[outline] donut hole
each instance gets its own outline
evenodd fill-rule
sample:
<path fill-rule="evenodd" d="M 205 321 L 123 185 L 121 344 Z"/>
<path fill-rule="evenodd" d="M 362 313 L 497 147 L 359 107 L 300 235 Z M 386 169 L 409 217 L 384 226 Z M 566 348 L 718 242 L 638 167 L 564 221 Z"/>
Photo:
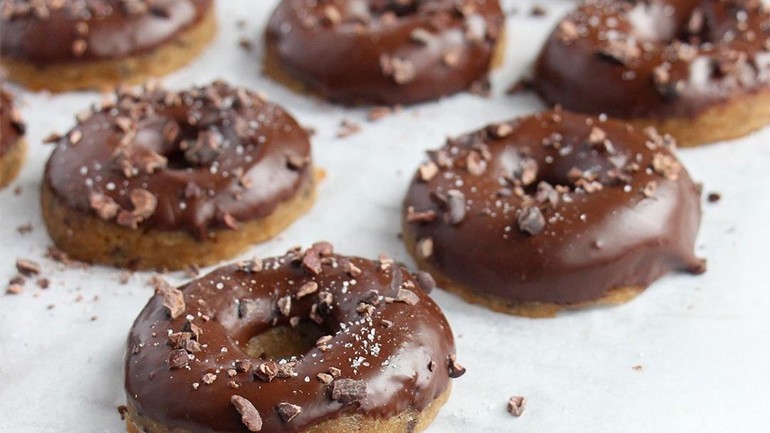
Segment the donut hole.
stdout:
<path fill-rule="evenodd" d="M 663 45 L 667 45 L 677 42 L 681 42 L 693 45 L 699 45 L 717 42 L 724 38 L 725 33 L 732 31 L 732 25 L 727 28 L 714 20 L 715 17 L 707 17 L 703 7 L 697 3 L 687 6 L 679 6 L 675 7 L 669 4 L 640 2 L 635 4 L 627 16 L 634 35 L 638 38 Z"/>
<path fill-rule="evenodd" d="M 308 321 L 304 321 L 299 323 L 296 327 L 286 326 L 279 326 L 273 327 L 250 338 L 246 345 L 245 350 L 249 355 L 256 358 L 267 359 L 278 361 L 295 357 L 299 358 L 306 354 L 316 346 L 316 341 L 321 337 L 328 334 L 325 330 L 313 322 Z"/>
<path fill-rule="evenodd" d="M 204 127 L 200 125 L 192 125 L 186 120 L 158 117 L 144 122 L 139 127 L 133 142 L 136 147 L 153 151 L 167 159 L 167 167 L 171 169 L 182 170 L 196 166 L 205 165 L 214 160 L 219 152 L 218 147 L 225 143 L 222 135 L 215 126 Z M 211 146 L 208 141 L 212 136 L 217 146 Z"/>

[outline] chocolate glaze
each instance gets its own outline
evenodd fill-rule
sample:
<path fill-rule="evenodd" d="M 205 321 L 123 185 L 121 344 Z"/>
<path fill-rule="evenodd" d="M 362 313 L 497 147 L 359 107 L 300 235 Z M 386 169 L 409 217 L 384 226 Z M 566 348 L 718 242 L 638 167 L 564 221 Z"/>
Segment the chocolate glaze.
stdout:
<path fill-rule="evenodd" d="M 671 139 L 649 130 L 644 133 L 620 122 L 555 111 L 514 120 L 450 140 L 442 149 L 434 153 L 413 180 L 405 200 L 405 236 L 420 241 L 431 239 L 433 248 L 421 249 L 427 256 L 427 262 L 446 277 L 472 291 L 514 303 L 534 301 L 561 304 L 573 304 L 599 299 L 611 288 L 646 286 L 670 270 L 704 271 L 704 263 L 692 254 L 700 219 L 699 190 L 669 150 Z"/>
<path fill-rule="evenodd" d="M 0 83 L 0 156 L 5 155 L 17 142 L 23 135 L 26 128 L 17 109 L 14 107 L 13 96 L 3 88 L 2 83 Z"/>
<path fill-rule="evenodd" d="M 130 194 L 135 190 L 148 190 L 157 200 L 156 210 L 139 227 L 169 231 L 184 230 L 202 239 L 209 229 L 231 225 L 228 215 L 236 221 L 248 221 L 269 215 L 281 202 L 291 199 L 304 184 L 312 180 L 309 135 L 282 107 L 267 102 L 254 92 L 215 81 L 212 85 L 176 93 L 155 87 L 137 91 L 119 91 L 116 102 L 105 102 L 102 108 L 80 114 L 77 126 L 60 138 L 46 166 L 45 183 L 62 203 L 71 208 L 90 214 L 98 210 L 92 200 L 96 195 L 112 200 L 125 210 L 131 210 Z"/>
<path fill-rule="evenodd" d="M 560 104 L 566 109 L 587 113 L 601 113 L 624 118 L 694 117 L 711 107 L 740 96 L 770 90 L 770 9 L 759 0 L 656 0 L 640 2 L 605 0 L 589 0 L 568 15 L 548 39 L 536 63 L 533 86 L 548 104 Z"/>
<path fill-rule="evenodd" d="M 324 246 L 322 270 L 316 275 L 303 265 L 303 254 L 297 249 L 282 257 L 263 260 L 261 272 L 249 272 L 252 262 L 223 267 L 180 288 L 184 294 L 185 310 L 174 320 L 163 305 L 164 297 L 156 293 L 138 317 L 129 334 L 125 362 L 125 383 L 128 399 L 138 409 L 139 415 L 161 423 L 171 429 L 180 428 L 195 432 L 247 432 L 231 402 L 231 395 L 240 395 L 253 403 L 263 420 L 262 433 L 299 432 L 327 420 L 350 414 L 359 414 L 365 417 L 386 418 L 411 409 L 421 410 L 449 388 L 448 356 L 454 354 L 454 343 L 450 328 L 438 306 L 423 292 L 417 278 L 401 266 L 384 259 L 380 262 L 334 255 Z M 252 374 L 265 360 L 249 356 L 243 348 L 250 338 L 277 326 L 290 326 L 290 317 L 301 318 L 305 323 L 324 291 L 334 296 L 327 309 L 318 308 L 322 322 L 317 326 L 331 337 L 326 352 L 316 346 L 296 359 L 295 377 L 276 377 L 269 383 Z M 171 369 L 167 363 L 170 351 L 167 335 L 184 330 L 188 321 L 200 327 L 200 351 L 192 353 L 187 367 Z M 337 379 L 363 380 L 367 390 L 363 400 L 348 404 L 332 400 L 329 387 L 316 378 L 319 373 L 327 373 L 332 367 L 340 369 Z M 288 423 L 281 420 L 275 409 L 280 402 L 301 406 L 301 413 Z M 379 298 L 370 316 L 356 311 L 363 299 L 372 299 L 370 291 L 377 291 Z M 417 296 L 416 304 L 390 301 L 405 286 Z M 318 283 L 318 291 L 298 299 L 296 295 L 300 287 L 309 282 Z M 232 377 L 226 373 L 240 360 L 250 360 L 250 372 L 239 371 Z M 290 313 L 286 316 L 276 304 L 285 295 L 292 298 Z M 245 301 L 255 306 L 245 318 L 238 308 Z M 208 386 L 200 380 L 205 373 L 217 374 L 217 379 Z"/>
<path fill-rule="evenodd" d="M 45 0 L 38 2 L 27 0 L 0 0 L 2 13 L 0 24 L 0 51 L 3 56 L 14 60 L 45 64 L 122 58 L 151 50 L 171 40 L 179 33 L 197 24 L 212 7 L 212 0 L 157 0 L 150 2 L 146 0 L 87 0 L 83 1 L 67 0 L 60 2 Z M 62 3 L 61 7 L 56 7 L 54 3 Z M 41 4 L 37 8 L 32 4 Z"/>
<path fill-rule="evenodd" d="M 406 1 L 384 0 L 282 0 L 270 19 L 266 32 L 267 52 L 278 60 L 281 68 L 291 76 L 309 86 L 311 90 L 332 101 L 348 104 L 364 103 L 394 105 L 431 100 L 467 89 L 480 80 L 485 80 L 504 24 L 504 17 L 497 0 L 442 0 L 436 1 L 414 0 Z"/>

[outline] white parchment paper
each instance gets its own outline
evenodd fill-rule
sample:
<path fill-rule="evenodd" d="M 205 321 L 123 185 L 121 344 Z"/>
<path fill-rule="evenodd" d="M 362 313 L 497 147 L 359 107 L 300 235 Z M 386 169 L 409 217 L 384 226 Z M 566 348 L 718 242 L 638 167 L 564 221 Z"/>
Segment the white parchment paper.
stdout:
<path fill-rule="evenodd" d="M 460 360 L 469 372 L 454 382 L 452 397 L 428 432 L 533 432 L 756 433 L 770 431 L 770 266 L 767 261 L 770 238 L 770 128 L 743 139 L 679 152 L 694 178 L 724 197 L 718 204 L 704 204 L 704 218 L 697 249 L 710 262 L 705 276 L 669 275 L 633 302 L 624 306 L 575 312 L 550 320 L 530 320 L 493 313 L 437 290 L 434 297 L 444 310 L 456 334 Z M 319 200 L 311 212 L 274 240 L 254 247 L 243 256 L 280 254 L 292 246 L 323 239 L 333 242 L 339 252 L 374 257 L 381 251 L 412 264 L 398 238 L 400 206 L 410 176 L 428 149 L 440 146 L 446 137 L 543 108 L 533 95 L 506 96 L 504 90 L 532 64 L 540 44 L 570 2 L 542 2 L 549 13 L 544 17 L 531 17 L 529 1 L 506 1 L 507 8 L 520 11 L 509 16 L 506 64 L 493 74 L 493 97 L 486 99 L 465 94 L 413 107 L 375 123 L 366 123 L 366 110 L 336 107 L 290 91 L 259 75 L 262 50 L 259 38 L 275 0 L 219 0 L 220 35 L 200 59 L 164 80 L 169 87 L 178 88 L 219 79 L 261 90 L 287 108 L 304 124 L 315 128 L 314 159 L 329 175 L 320 186 Z M 135 273 L 125 285 L 118 283 L 120 271 L 99 267 L 82 270 L 68 269 L 43 257 L 50 242 L 41 219 L 38 193 L 44 164 L 52 147 L 40 143 L 51 132 L 64 132 L 73 125 L 73 114 L 100 100 L 97 93 L 51 95 L 18 90 L 23 101 L 22 111 L 28 123 L 29 157 L 17 182 L 0 193 L 0 283 L 15 276 L 14 261 L 21 256 L 41 262 L 52 287 L 43 291 L 30 282 L 21 296 L 0 296 L 0 432 L 124 432 L 116 407 L 123 403 L 122 352 L 127 330 L 152 293 L 147 283 L 151 273 Z M 529 404 L 522 418 L 514 418 L 504 410 L 510 395 L 526 395 Z M 345 139 L 335 138 L 342 118 L 362 124 L 362 131 Z M 251 53 L 237 46 L 241 36 L 255 41 Z M 35 230 L 23 235 L 15 228 L 30 222 Z M 166 276 L 175 284 L 185 280 L 180 273 Z"/>

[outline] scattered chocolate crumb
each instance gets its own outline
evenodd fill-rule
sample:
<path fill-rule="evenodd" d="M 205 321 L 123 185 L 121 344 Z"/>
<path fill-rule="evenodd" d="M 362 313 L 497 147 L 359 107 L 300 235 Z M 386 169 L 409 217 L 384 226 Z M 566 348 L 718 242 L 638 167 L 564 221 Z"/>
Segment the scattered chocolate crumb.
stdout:
<path fill-rule="evenodd" d="M 125 405 L 120 405 L 116 408 L 119 414 L 122 421 L 125 420 L 126 415 L 128 412 L 128 407 Z"/>
<path fill-rule="evenodd" d="M 44 290 L 49 288 L 50 286 L 50 280 L 47 278 L 39 278 L 36 282 L 36 283 L 39 288 Z"/>
<path fill-rule="evenodd" d="M 541 5 L 534 5 L 530 11 L 530 15 L 536 17 L 541 17 L 546 16 L 548 12 L 546 8 Z"/>
<path fill-rule="evenodd" d="M 23 234 L 27 234 L 33 231 L 33 227 L 31 223 L 27 223 L 19 226 L 16 229 L 18 233 Z"/>
<path fill-rule="evenodd" d="M 393 108 L 385 106 L 381 106 L 379 107 L 374 107 L 369 110 L 367 118 L 369 121 L 374 122 L 378 121 L 384 118 L 393 113 Z"/>
<path fill-rule="evenodd" d="M 712 192 L 708 194 L 707 198 L 708 202 L 712 203 L 716 203 L 720 201 L 722 197 L 720 193 L 716 192 Z"/>
<path fill-rule="evenodd" d="M 251 51 L 253 47 L 252 41 L 249 38 L 245 37 L 241 37 L 238 42 L 239 46 L 242 48 L 247 51 Z"/>
<path fill-rule="evenodd" d="M 241 421 L 248 430 L 252 432 L 259 432 L 262 428 L 262 419 L 258 411 L 250 401 L 238 395 L 233 395 L 231 398 L 231 402 L 241 416 Z"/>
<path fill-rule="evenodd" d="M 30 276 L 37 275 L 41 273 L 41 268 L 38 263 L 31 260 L 23 259 L 21 258 L 16 260 L 16 267 L 18 271 L 22 274 L 26 276 Z"/>
<path fill-rule="evenodd" d="M 643 370 L 643 366 L 641 365 L 634 365 L 633 367 L 632 365 L 632 370 L 637 371 L 641 371 Z"/>
<path fill-rule="evenodd" d="M 277 411 L 282 420 L 287 423 L 290 422 L 298 415 L 302 412 L 302 408 L 300 406 L 284 402 L 278 404 Z"/>
<path fill-rule="evenodd" d="M 513 396 L 508 399 L 507 409 L 510 414 L 516 417 L 520 417 L 523 413 L 526 408 L 527 400 L 524 396 Z"/>
<path fill-rule="evenodd" d="M 454 379 L 460 377 L 466 373 L 466 368 L 459 364 L 456 359 L 456 355 L 454 354 L 448 356 L 448 365 L 449 377 Z"/>
<path fill-rule="evenodd" d="M 201 379 L 205 384 L 210 385 L 217 379 L 217 375 L 212 373 L 205 373 Z"/>
<path fill-rule="evenodd" d="M 359 132 L 360 132 L 361 128 L 358 124 L 347 119 L 343 119 L 340 123 L 336 136 L 339 138 L 346 138 Z"/>
<path fill-rule="evenodd" d="M 367 392 L 366 382 L 360 380 L 346 379 L 337 379 L 332 385 L 332 392 L 331 396 L 333 400 L 337 401 L 343 404 L 347 404 L 362 400 L 366 398 Z"/>

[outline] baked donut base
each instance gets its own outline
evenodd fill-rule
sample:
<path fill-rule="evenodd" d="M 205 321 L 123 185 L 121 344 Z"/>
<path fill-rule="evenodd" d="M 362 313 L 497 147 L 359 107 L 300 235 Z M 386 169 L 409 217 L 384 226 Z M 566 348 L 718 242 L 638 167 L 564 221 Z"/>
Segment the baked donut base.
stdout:
<path fill-rule="evenodd" d="M 68 207 L 57 198 L 45 181 L 42 188 L 42 212 L 47 229 L 55 244 L 72 258 L 92 263 L 97 263 L 132 269 L 153 269 L 176 270 L 187 268 L 192 265 L 205 266 L 219 262 L 235 256 L 254 244 L 268 240 L 283 230 L 311 208 L 315 200 L 315 183 L 322 175 L 319 169 L 314 178 L 310 175 L 293 198 L 278 205 L 271 214 L 265 217 L 240 223 L 237 230 L 221 229 L 211 230 L 208 238 L 200 241 L 184 231 L 164 231 L 152 229 L 147 230 L 127 228 Z"/>
<path fill-rule="evenodd" d="M 448 400 L 451 390 L 451 382 L 447 389 L 421 411 L 413 410 L 408 410 L 392 417 L 384 418 L 375 418 L 367 417 L 357 414 L 343 415 L 337 418 L 327 420 L 300 432 L 303 433 L 416 433 L 424 431 L 433 421 L 441 408 Z M 126 426 L 128 433 L 194 433 L 184 429 L 172 429 L 160 423 L 139 415 L 137 410 L 132 401 L 128 400 L 127 405 L 127 411 L 125 416 Z"/>
<path fill-rule="evenodd" d="M 315 91 L 309 86 L 300 80 L 292 76 L 282 67 L 277 54 L 269 45 L 265 43 L 265 51 L 262 70 L 263 74 L 281 84 L 288 89 L 297 93 L 315 97 L 319 99 L 326 99 L 322 95 Z M 503 28 L 494 49 L 488 73 L 504 64 L 506 48 L 506 30 Z M 359 105 L 371 105 L 373 104 L 351 102 L 344 104 L 354 106 Z"/>
<path fill-rule="evenodd" d="M 770 124 L 770 89 L 747 95 L 710 108 L 701 114 L 693 118 L 647 119 L 633 119 L 629 122 L 638 128 L 653 126 L 660 131 L 667 133 L 676 138 L 679 147 L 693 147 L 714 142 L 739 138 L 745 136 Z"/>
<path fill-rule="evenodd" d="M 148 52 L 116 59 L 47 64 L 38 64 L 0 56 L 0 61 L 7 72 L 9 80 L 19 83 L 32 90 L 48 90 L 54 92 L 91 89 L 106 90 L 121 84 L 135 84 L 143 82 L 152 77 L 163 76 L 184 66 L 197 57 L 215 36 L 217 27 L 216 14 L 213 7 L 196 24 L 180 33 L 174 38 Z"/>
<path fill-rule="evenodd" d="M 613 288 L 607 291 L 601 298 L 584 302 L 568 304 L 529 301 L 523 302 L 514 302 L 494 296 L 480 294 L 444 275 L 426 260 L 419 257 L 416 253 L 416 244 L 404 229 L 404 241 L 408 251 L 412 256 L 419 268 L 431 274 L 435 280 L 438 287 L 446 291 L 459 295 L 467 302 L 480 305 L 497 312 L 518 316 L 533 318 L 552 318 L 562 311 L 574 310 L 605 305 L 619 305 L 630 301 L 643 292 L 645 288 L 636 286 Z"/>
<path fill-rule="evenodd" d="M 25 158 L 27 147 L 26 141 L 22 138 L 19 138 L 13 143 L 5 154 L 0 157 L 0 188 L 7 186 L 18 174 L 21 168 Z"/>

